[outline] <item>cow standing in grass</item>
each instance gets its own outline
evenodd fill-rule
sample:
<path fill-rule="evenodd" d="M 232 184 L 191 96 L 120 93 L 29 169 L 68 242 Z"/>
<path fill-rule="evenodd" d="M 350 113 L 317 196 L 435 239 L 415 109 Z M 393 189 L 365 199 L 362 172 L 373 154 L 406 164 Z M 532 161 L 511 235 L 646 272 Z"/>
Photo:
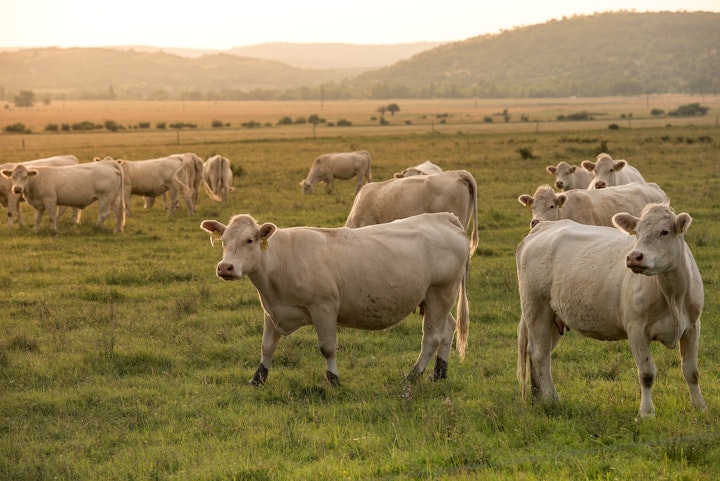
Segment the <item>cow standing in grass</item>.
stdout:
<path fill-rule="evenodd" d="M 315 159 L 307 176 L 300 184 L 305 195 L 311 193 L 315 183 L 322 182 L 326 183 L 326 191 L 331 194 L 335 194 L 335 179 L 347 180 L 355 177 L 357 181 L 355 193 L 356 195 L 365 182 L 372 182 L 371 169 L 371 158 L 369 152 L 365 150 L 352 152 L 323 154 Z"/>
<path fill-rule="evenodd" d="M 223 257 L 216 267 L 217 276 L 228 281 L 248 277 L 258 291 L 264 312 L 264 324 L 260 364 L 249 383 L 253 385 L 264 384 L 280 338 L 291 334 L 302 326 L 312 325 L 317 333 L 320 351 L 326 360 L 326 377 L 332 385 L 340 384 L 336 361 L 337 343 L 337 326 L 374 330 L 386 329 L 398 323 L 422 304 L 424 314 L 421 352 L 408 377 L 415 380 L 423 373 L 433 356 L 437 356 L 432 379 L 437 380 L 447 377 L 447 365 L 454 333 L 457 332 L 457 349 L 462 359 L 466 348 L 469 318 L 466 290 L 468 262 L 468 238 L 457 217 L 449 213 L 420 215 L 387 223 L 355 229 L 298 227 L 281 229 L 270 223 L 260 225 L 249 215 L 235 215 L 227 226 L 215 220 L 204 220 L 200 228 L 211 233 L 211 240 L 220 239 L 223 245 Z M 458 304 L 457 323 L 450 312 L 456 299 Z"/>
<path fill-rule="evenodd" d="M 581 165 L 593 176 L 587 189 L 600 189 L 636 182 L 646 182 L 638 169 L 628 164 L 626 160 L 613 160 L 609 154 L 602 153 L 597 156 L 595 163 L 588 160 L 583 161 Z"/>

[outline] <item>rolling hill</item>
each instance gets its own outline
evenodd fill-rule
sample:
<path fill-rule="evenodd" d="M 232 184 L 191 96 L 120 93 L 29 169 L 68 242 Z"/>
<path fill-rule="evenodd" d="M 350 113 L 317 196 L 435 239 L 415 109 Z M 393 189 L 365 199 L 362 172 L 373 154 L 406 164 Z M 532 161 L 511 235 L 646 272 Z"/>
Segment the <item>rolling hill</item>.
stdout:
<path fill-rule="evenodd" d="M 32 90 L 40 95 L 70 98 L 187 99 L 292 99 L 327 98 L 535 97 L 633 95 L 644 93 L 720 93 L 720 13 L 657 13 L 614 12 L 567 18 L 428 48 L 395 63 L 362 73 L 361 65 L 382 51 L 382 46 L 335 44 L 270 44 L 196 56 L 183 56 L 145 47 L 141 50 L 114 48 L 32 49 L 0 52 L 0 97 L 10 101 L 19 90 Z M 356 63 L 340 65 L 336 58 L 344 56 Z"/>

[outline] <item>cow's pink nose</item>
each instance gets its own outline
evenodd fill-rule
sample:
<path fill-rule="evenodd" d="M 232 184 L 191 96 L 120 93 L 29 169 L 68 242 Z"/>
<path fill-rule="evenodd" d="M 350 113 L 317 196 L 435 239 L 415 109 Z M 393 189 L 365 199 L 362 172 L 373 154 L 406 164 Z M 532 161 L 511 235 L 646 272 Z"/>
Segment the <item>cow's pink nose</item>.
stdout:
<path fill-rule="evenodd" d="M 601 189 L 606 187 L 606 186 L 605 182 L 596 182 L 595 184 L 595 188 L 597 189 Z"/>
<path fill-rule="evenodd" d="M 217 275 L 221 277 L 225 277 L 229 275 L 232 275 L 234 270 L 233 265 L 230 263 L 224 263 L 222 262 L 217 265 Z"/>
<path fill-rule="evenodd" d="M 632 252 L 627 256 L 626 261 L 626 265 L 636 265 L 642 262 L 644 257 L 642 253 L 638 252 Z"/>
<path fill-rule="evenodd" d="M 564 184 L 562 183 L 564 182 L 559 181 L 557 182 L 556 183 L 556 187 L 560 189 L 563 189 Z"/>

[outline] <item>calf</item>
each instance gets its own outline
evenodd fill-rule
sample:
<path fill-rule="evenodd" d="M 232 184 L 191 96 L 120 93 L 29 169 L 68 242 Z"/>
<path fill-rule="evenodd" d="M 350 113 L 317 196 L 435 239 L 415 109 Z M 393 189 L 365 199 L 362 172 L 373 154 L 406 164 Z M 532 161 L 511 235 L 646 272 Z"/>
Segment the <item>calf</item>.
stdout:
<path fill-rule="evenodd" d="M 548 172 L 556 177 L 555 186 L 562 191 L 567 191 L 575 189 L 587 189 L 592 179 L 590 172 L 584 168 L 569 164 L 561 160 L 556 166 L 550 165 L 546 166 L 547 173 Z"/>

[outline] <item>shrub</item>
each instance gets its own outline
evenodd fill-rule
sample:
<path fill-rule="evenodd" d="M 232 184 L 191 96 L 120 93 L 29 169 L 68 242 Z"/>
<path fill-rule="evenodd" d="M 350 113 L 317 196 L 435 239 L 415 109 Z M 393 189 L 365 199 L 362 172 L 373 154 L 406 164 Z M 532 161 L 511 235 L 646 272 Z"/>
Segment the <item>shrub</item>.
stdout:
<path fill-rule="evenodd" d="M 351 126 L 352 124 L 352 122 L 344 118 L 337 121 L 337 126 L 346 127 Z M 382 120 L 381 121 L 382 123 Z"/>
<path fill-rule="evenodd" d="M 526 160 L 538 158 L 533 154 L 531 147 L 522 147 L 517 150 L 517 151 L 520 155 L 522 159 Z"/>
<path fill-rule="evenodd" d="M 32 132 L 28 129 L 26 127 L 23 123 L 18 122 L 18 123 L 7 125 L 4 130 L 7 132 L 12 133 L 28 133 Z"/>
<path fill-rule="evenodd" d="M 682 105 L 678 109 L 668 112 L 670 116 L 684 117 L 701 116 L 707 115 L 709 108 L 702 106 L 698 103 L 689 103 L 691 104 Z"/>
<path fill-rule="evenodd" d="M 612 123 L 608 125 L 608 129 L 613 130 L 619 130 L 619 125 L 614 123 Z"/>
<path fill-rule="evenodd" d="M 662 109 L 657 108 L 653 108 L 651 111 L 651 115 L 654 116 L 661 116 L 665 114 L 665 111 Z"/>
<path fill-rule="evenodd" d="M 277 124 L 280 125 L 291 125 L 293 124 L 293 120 L 289 116 L 285 116 L 278 120 Z"/>
<path fill-rule="evenodd" d="M 297 118 L 296 118 L 294 122 L 296 124 L 306 124 L 307 122 L 306 118 L 301 116 Z"/>
<path fill-rule="evenodd" d="M 47 124 L 45 127 L 45 131 L 52 132 L 57 132 L 59 129 L 59 125 L 57 124 Z"/>
<path fill-rule="evenodd" d="M 213 120 L 211 124 L 212 127 L 215 128 L 222 128 L 224 124 L 223 123 L 222 121 L 218 120 Z"/>
<path fill-rule="evenodd" d="M 89 131 L 94 130 L 97 128 L 102 128 L 102 126 L 97 125 L 94 123 L 90 121 L 81 121 L 83 122 L 75 123 L 71 124 L 71 129 L 77 131 Z"/>
<path fill-rule="evenodd" d="M 156 128 L 159 129 L 166 129 L 166 122 L 160 122 L 156 124 Z"/>
<path fill-rule="evenodd" d="M 106 130 L 114 132 L 118 132 L 119 126 L 115 121 L 109 120 L 104 121 L 104 126 Z"/>

